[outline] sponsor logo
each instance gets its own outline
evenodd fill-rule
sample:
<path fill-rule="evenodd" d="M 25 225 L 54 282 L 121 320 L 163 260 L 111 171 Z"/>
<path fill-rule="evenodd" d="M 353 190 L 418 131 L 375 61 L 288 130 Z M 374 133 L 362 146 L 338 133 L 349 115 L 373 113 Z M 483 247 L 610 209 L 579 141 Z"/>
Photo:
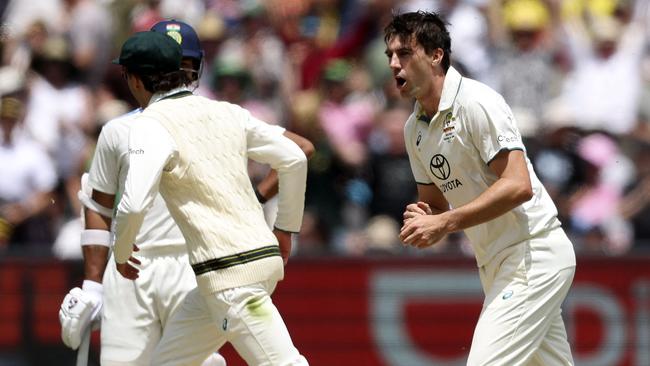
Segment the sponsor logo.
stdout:
<path fill-rule="evenodd" d="M 416 146 L 419 146 L 420 143 L 422 138 L 422 134 L 421 131 L 418 131 L 418 135 L 416 141 Z"/>
<path fill-rule="evenodd" d="M 461 181 L 457 179 L 453 179 L 442 184 L 439 187 L 442 193 L 445 193 L 459 187 L 463 185 Z"/>
<path fill-rule="evenodd" d="M 71 297 L 69 301 L 67 306 L 68 310 L 70 310 L 75 307 L 78 303 L 78 299 L 74 297 Z"/>
<path fill-rule="evenodd" d="M 144 154 L 144 150 L 142 149 L 130 149 L 129 147 L 128 153 L 132 155 L 139 155 Z"/>
<path fill-rule="evenodd" d="M 502 299 L 505 300 L 506 300 L 512 297 L 514 293 L 513 290 L 507 290 L 506 292 L 505 290 L 502 296 Z"/>
<path fill-rule="evenodd" d="M 507 142 L 505 143 L 515 142 L 520 140 L 520 136 L 518 135 L 513 134 L 509 133 L 511 134 L 499 134 L 497 138 L 498 142 Z"/>
<path fill-rule="evenodd" d="M 436 154 L 431 158 L 429 167 L 432 174 L 437 178 L 441 180 L 446 180 L 450 175 L 450 166 L 448 160 L 444 156 L 440 154 Z"/>

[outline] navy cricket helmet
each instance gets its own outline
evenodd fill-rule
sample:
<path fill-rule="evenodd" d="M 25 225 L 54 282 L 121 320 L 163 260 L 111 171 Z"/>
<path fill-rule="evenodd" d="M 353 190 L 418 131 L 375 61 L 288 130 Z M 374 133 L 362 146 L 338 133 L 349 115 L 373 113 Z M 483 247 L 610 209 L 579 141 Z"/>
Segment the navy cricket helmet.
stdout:
<path fill-rule="evenodd" d="M 183 58 L 184 57 L 192 58 L 198 60 L 201 64 L 204 54 L 204 52 L 201 46 L 199 38 L 195 30 L 187 23 L 173 19 L 170 20 L 160 21 L 151 28 L 151 31 L 168 35 L 181 45 Z"/>

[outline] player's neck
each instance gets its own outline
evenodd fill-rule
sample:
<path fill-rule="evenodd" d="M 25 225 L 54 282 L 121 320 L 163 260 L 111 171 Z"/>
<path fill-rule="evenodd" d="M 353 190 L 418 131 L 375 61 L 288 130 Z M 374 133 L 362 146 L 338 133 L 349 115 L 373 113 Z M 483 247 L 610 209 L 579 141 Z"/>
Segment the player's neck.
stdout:
<path fill-rule="evenodd" d="M 434 75 L 432 79 L 430 91 L 424 94 L 423 98 L 419 98 L 418 101 L 422 109 L 427 116 L 427 117 L 432 118 L 438 111 L 443 89 L 445 74 L 439 75 Z"/>

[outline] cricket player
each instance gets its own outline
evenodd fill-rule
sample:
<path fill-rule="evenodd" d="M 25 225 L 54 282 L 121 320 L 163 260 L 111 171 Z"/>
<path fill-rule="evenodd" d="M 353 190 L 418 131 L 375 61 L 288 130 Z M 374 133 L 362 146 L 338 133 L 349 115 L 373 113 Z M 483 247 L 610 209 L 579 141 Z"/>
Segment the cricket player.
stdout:
<path fill-rule="evenodd" d="M 65 343 L 72 348 L 78 347 L 84 329 L 92 323 L 98 326 L 103 310 L 102 331 L 102 364 L 149 365 L 151 354 L 159 339 L 170 315 L 178 306 L 188 291 L 196 287 L 196 281 L 188 261 L 184 238 L 168 212 L 161 197 L 156 197 L 152 208 L 146 217 L 136 240 L 140 261 L 145 261 L 142 274 L 150 278 L 138 282 L 137 286 L 119 276 L 111 258 L 111 265 L 106 269 L 109 254 L 110 236 L 109 232 L 113 203 L 116 195 L 123 190 L 128 168 L 128 131 L 134 119 L 142 110 L 137 110 L 107 123 L 100 134 L 90 173 L 90 184 L 86 174 L 83 179 L 80 197 L 86 206 L 86 229 L 82 235 L 86 279 L 82 288 L 72 289 L 61 306 L 62 337 Z M 158 22 L 151 30 L 170 35 L 175 40 L 180 40 L 183 54 L 183 68 L 189 72 L 189 79 L 194 83 L 198 78 L 203 58 L 203 54 L 198 37 L 192 27 L 182 22 L 174 20 Z M 271 174 L 259 184 L 260 190 L 255 193 L 263 200 L 277 193 L 277 175 Z M 313 152 L 313 146 L 308 140 L 277 127 L 277 133 L 284 134 L 296 142 L 308 156 Z M 225 365 L 225 360 L 216 352 L 205 361 L 204 365 Z M 77 305 L 68 310 L 70 301 Z"/>
<path fill-rule="evenodd" d="M 162 338 L 152 357 L 152 365 L 199 365 L 213 350 L 230 341 L 240 354 L 250 365 L 307 365 L 306 360 L 294 346 L 284 323 L 270 296 L 280 278 L 291 249 L 291 233 L 298 232 L 302 219 L 307 164 L 305 155 L 298 146 L 267 124 L 254 118 L 241 107 L 196 96 L 182 88 L 186 74 L 180 69 L 181 49 L 174 41 L 155 32 L 140 32 L 126 41 L 116 62 L 122 66 L 130 90 L 144 109 L 131 125 L 129 140 L 129 166 L 123 194 L 116 215 L 115 261 L 118 270 L 126 279 L 139 280 L 139 259 L 132 256 L 133 244 L 145 217 L 159 191 L 185 238 L 198 287 L 188 294 L 165 328 Z M 268 228 L 247 174 L 248 157 L 259 162 L 268 164 L 279 173 L 278 211 L 274 231 Z"/>
<path fill-rule="evenodd" d="M 572 245 L 561 227 L 554 204 L 533 171 L 511 110 L 500 95 L 485 85 L 460 75 L 450 64 L 451 40 L 444 20 L 436 14 L 422 11 L 395 15 L 385 29 L 386 54 L 401 96 L 415 99 L 414 110 L 406 122 L 404 136 L 413 173 L 417 183 L 419 202 L 406 206 L 400 238 L 405 244 L 420 248 L 432 246 L 449 233 L 464 230 L 473 246 L 485 295 L 484 304 L 474 334 L 467 365 L 572 365 L 573 361 L 561 314 L 561 305 L 569 290 L 575 272 L 575 257 Z"/>

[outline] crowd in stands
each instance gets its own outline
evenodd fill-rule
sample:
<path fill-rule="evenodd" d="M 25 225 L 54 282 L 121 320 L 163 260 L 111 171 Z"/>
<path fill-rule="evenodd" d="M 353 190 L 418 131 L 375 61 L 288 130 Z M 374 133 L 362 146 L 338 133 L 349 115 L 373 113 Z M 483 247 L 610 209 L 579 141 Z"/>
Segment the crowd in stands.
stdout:
<path fill-rule="evenodd" d="M 463 253 L 471 250 L 462 234 L 452 235 L 428 250 L 408 249 L 400 245 L 398 236 L 405 204 L 415 201 L 416 191 L 401 133 L 414 102 L 400 98 L 384 50 L 383 26 L 394 11 L 431 10 L 445 15 L 450 25 L 453 65 L 464 75 L 482 81 L 500 92 L 512 108 L 536 172 L 556 202 L 561 220 L 580 254 L 619 255 L 650 247 L 650 6 L 647 0 L 173 0 L 12 0 L 1 3 L 0 52 L 0 253 L 79 258 L 80 205 L 77 198 L 81 174 L 87 170 L 102 124 L 136 107 L 117 66 L 111 64 L 125 38 L 133 32 L 148 30 L 155 22 L 173 17 L 195 26 L 206 52 L 197 94 L 242 105 L 262 120 L 283 126 L 310 139 L 317 148 L 309 166 L 305 216 L 296 255 L 425 255 L 429 253 Z M 269 168 L 250 164 L 251 179 L 260 180 Z"/>

